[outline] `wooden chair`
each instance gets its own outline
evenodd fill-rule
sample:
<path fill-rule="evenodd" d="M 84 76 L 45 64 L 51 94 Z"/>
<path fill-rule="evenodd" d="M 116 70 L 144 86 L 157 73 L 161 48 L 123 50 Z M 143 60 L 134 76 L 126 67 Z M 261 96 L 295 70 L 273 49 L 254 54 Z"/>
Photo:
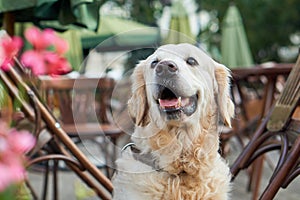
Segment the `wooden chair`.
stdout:
<path fill-rule="evenodd" d="M 60 78 L 41 78 L 39 87 L 50 110 L 56 114 L 58 119 L 61 121 L 62 127 L 70 137 L 79 141 L 81 140 L 90 139 L 95 142 L 102 138 L 101 143 L 98 143 L 104 152 L 108 177 L 112 176 L 111 169 L 114 169 L 114 162 L 116 158 L 117 150 L 117 139 L 123 135 L 123 131 L 114 125 L 111 114 L 111 96 L 116 82 L 111 78 L 103 77 L 105 78 L 89 78 L 85 77 L 75 78 L 62 77 Z M 112 155 L 109 154 L 109 148 L 112 147 Z"/>
<path fill-rule="evenodd" d="M 250 141 L 232 165 L 231 170 L 234 179 L 238 174 L 240 170 L 247 168 L 256 160 L 262 156 L 267 152 L 274 150 L 280 150 L 279 160 L 271 178 L 268 185 L 260 197 L 260 199 L 265 200 L 273 199 L 276 194 L 281 187 L 283 188 L 287 187 L 292 180 L 300 173 L 300 162 L 299 158 L 300 148 L 300 123 L 299 119 L 293 119 L 292 115 L 299 104 L 300 94 L 300 56 L 299 56 L 296 64 L 289 75 L 283 90 L 277 100 L 272 110 L 265 107 L 266 114 L 262 119 L 260 124 L 256 130 Z M 267 105 L 272 105 L 268 103 L 271 99 L 267 96 L 266 101 Z"/>
<path fill-rule="evenodd" d="M 237 138 L 241 146 L 244 147 L 243 137 L 249 138 L 259 122 L 266 114 L 271 107 L 276 96 L 280 91 L 277 91 L 276 85 L 281 76 L 287 77 L 290 72 L 292 68 L 293 64 L 273 63 L 266 67 L 263 65 L 257 65 L 250 68 L 237 68 L 232 70 L 232 98 L 235 105 L 236 109 L 235 117 L 232 123 L 234 127 L 230 130 L 228 130 L 221 134 L 221 140 L 224 144 L 233 137 Z M 222 151 L 226 156 L 226 151 Z"/>
<path fill-rule="evenodd" d="M 39 163 L 43 163 L 44 169 L 44 182 L 43 186 L 42 197 L 39 198 L 35 188 L 30 184 L 30 180 L 26 181 L 27 185 L 31 192 L 33 199 L 45 199 L 47 198 L 49 183 L 50 172 L 52 172 L 53 182 L 52 186 L 53 192 L 53 199 L 58 199 L 58 187 L 57 183 L 58 179 L 58 162 L 64 162 L 69 168 L 75 174 L 88 186 L 93 189 L 98 196 L 103 199 L 111 199 L 111 195 L 113 188 L 112 184 L 108 178 L 94 165 L 91 162 L 76 145 L 62 127 L 61 124 L 51 112 L 39 96 L 34 84 L 30 80 L 32 79 L 26 79 L 27 75 L 24 71 L 23 67 L 16 58 L 16 66 L 11 68 L 10 71 L 6 72 L 0 70 L 0 78 L 7 89 L 10 97 L 18 101 L 21 106 L 21 110 L 30 123 L 34 125 L 33 133 L 37 139 L 37 143 L 33 150 L 28 154 L 29 158 L 27 165 L 29 168 L 35 164 Z"/>
<path fill-rule="evenodd" d="M 232 98 L 236 107 L 236 112 L 235 117 L 232 123 L 232 129 L 222 132 L 220 136 L 221 142 L 221 151 L 223 156 L 226 156 L 233 146 L 231 145 L 233 140 L 238 147 L 238 149 L 245 148 L 245 145 L 249 140 L 262 120 L 269 111 L 273 103 L 278 97 L 282 89 L 282 85 L 288 76 L 294 64 L 288 63 L 269 63 L 266 65 L 256 65 L 250 68 L 237 68 L 232 70 Z M 249 181 L 247 187 L 248 191 L 252 191 L 252 195 L 253 199 L 257 199 L 261 182 L 262 170 L 265 161 L 272 169 L 274 164 L 270 160 L 269 156 L 260 156 L 247 170 Z"/>

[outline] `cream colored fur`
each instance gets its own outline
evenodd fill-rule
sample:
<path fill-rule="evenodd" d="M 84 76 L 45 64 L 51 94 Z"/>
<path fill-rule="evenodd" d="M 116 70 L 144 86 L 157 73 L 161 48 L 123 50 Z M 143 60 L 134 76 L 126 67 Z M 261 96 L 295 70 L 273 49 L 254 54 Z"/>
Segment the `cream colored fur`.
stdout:
<path fill-rule="evenodd" d="M 219 146 L 219 135 L 218 131 L 219 115 L 226 125 L 230 126 L 230 121 L 234 113 L 234 107 L 229 94 L 229 85 L 230 73 L 226 67 L 214 61 L 197 47 L 187 44 L 166 45 L 157 49 L 155 53 L 142 62 L 136 67 L 132 76 L 132 96 L 129 102 L 129 112 L 137 125 L 131 139 L 143 153 L 152 155 L 159 170 L 155 170 L 150 166 L 139 161 L 134 158 L 130 149 L 122 153 L 122 157 L 117 162 L 117 173 L 113 179 L 115 200 L 163 200 L 220 200 L 228 199 L 230 188 L 230 171 L 225 161 L 220 156 L 218 152 Z M 198 104 L 196 112 L 189 116 L 185 116 L 179 121 L 168 121 L 162 116 L 156 103 L 153 99 L 152 90 L 155 83 L 154 70 L 150 66 L 153 59 L 170 60 L 176 63 L 178 68 L 179 83 L 177 87 L 188 95 L 198 94 Z M 186 62 L 187 57 L 194 57 L 198 62 L 199 66 L 189 66 Z"/>

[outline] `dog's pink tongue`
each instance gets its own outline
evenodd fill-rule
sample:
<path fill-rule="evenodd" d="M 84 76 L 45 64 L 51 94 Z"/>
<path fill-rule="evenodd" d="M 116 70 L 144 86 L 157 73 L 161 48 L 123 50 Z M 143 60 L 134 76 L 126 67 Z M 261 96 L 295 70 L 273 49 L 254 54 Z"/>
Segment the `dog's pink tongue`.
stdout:
<path fill-rule="evenodd" d="M 165 108 L 168 107 L 178 107 L 178 99 L 160 99 L 159 102 L 161 107 Z"/>

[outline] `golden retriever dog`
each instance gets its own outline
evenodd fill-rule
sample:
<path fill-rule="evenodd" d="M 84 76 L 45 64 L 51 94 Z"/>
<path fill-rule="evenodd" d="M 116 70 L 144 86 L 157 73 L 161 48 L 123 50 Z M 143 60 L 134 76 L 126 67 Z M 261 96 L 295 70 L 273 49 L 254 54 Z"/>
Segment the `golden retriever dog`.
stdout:
<path fill-rule="evenodd" d="M 136 125 L 132 138 L 133 144 L 127 146 L 117 161 L 117 171 L 113 178 L 114 190 L 113 199 L 118 200 L 126 199 L 135 200 L 211 200 L 228 199 L 230 188 L 230 181 L 231 177 L 228 165 L 219 154 L 219 133 L 218 129 L 221 120 L 230 127 L 230 121 L 234 114 L 234 106 L 230 96 L 230 72 L 225 66 L 216 62 L 200 49 L 190 44 L 168 44 L 160 47 L 150 56 L 136 66 L 132 75 L 132 96 L 128 103 L 129 112 Z"/>

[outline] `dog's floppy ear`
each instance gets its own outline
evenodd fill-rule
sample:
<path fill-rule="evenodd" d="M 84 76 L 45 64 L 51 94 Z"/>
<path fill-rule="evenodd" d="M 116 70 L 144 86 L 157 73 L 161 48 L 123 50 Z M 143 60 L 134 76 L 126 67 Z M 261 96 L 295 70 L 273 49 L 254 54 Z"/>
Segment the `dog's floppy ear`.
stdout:
<path fill-rule="evenodd" d="M 228 68 L 227 68 L 223 65 L 215 62 L 215 67 L 216 65 L 215 71 L 215 75 L 218 87 L 217 91 L 217 99 L 220 113 L 224 121 L 227 126 L 231 127 L 231 119 L 234 115 L 234 105 L 231 99 L 230 90 L 230 78 L 231 76 Z"/>
<path fill-rule="evenodd" d="M 131 77 L 132 83 L 132 95 L 128 102 L 128 107 L 129 113 L 135 124 L 139 126 L 146 126 L 149 122 L 149 115 L 148 117 L 149 108 L 147 100 L 146 89 L 145 80 L 143 70 L 143 61 L 138 65 L 137 65 Z"/>

